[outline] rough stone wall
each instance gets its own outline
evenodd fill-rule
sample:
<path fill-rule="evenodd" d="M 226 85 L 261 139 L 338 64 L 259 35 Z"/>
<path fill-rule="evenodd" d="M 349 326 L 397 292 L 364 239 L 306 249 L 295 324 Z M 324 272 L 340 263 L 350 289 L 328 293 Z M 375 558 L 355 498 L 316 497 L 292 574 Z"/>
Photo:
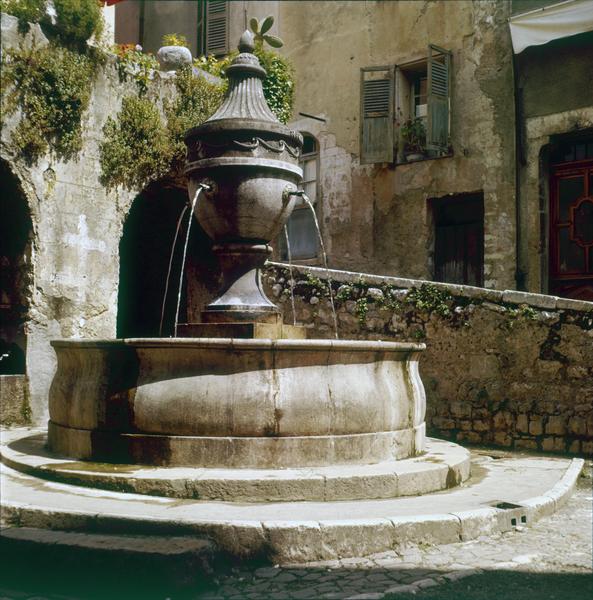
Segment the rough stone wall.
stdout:
<path fill-rule="evenodd" d="M 106 65 L 98 70 L 89 108 L 83 118 L 83 149 L 75 159 L 64 162 L 48 154 L 31 167 L 14 155 L 10 142 L 11 132 L 20 118 L 18 112 L 9 118 L 2 130 L 0 142 L 0 156 L 18 179 L 31 216 L 33 230 L 31 256 L 33 271 L 25 329 L 27 340 L 26 358 L 32 418 L 35 423 L 44 423 L 47 419 L 47 394 L 55 369 L 55 354 L 49 343 L 54 338 L 114 337 L 116 332 L 117 298 L 119 271 L 119 243 L 125 218 L 137 193 L 119 190 L 109 191 L 99 183 L 100 170 L 98 145 L 102 137 L 102 128 L 108 116 L 116 114 L 125 95 L 132 93 L 135 82 L 121 83 L 113 60 L 109 60 Z M 2 49 L 17 45 L 23 41 L 26 45 L 47 43 L 39 27 L 34 25 L 24 39 L 17 31 L 17 19 L 2 13 Z M 171 81 L 162 79 L 163 95 L 174 88 Z"/>
<path fill-rule="evenodd" d="M 432 275 L 432 219 L 427 200 L 455 194 L 483 191 L 485 212 L 485 286 L 498 288 L 513 287 L 515 275 L 515 171 L 512 57 L 507 20 L 508 3 L 488 1 L 471 2 L 280 2 L 281 33 L 285 42 L 284 51 L 296 67 L 296 116 L 300 112 L 325 118 L 325 122 L 304 117 L 291 125 L 317 136 L 320 143 L 320 195 L 323 230 L 332 267 L 431 279 Z M 359 165 L 360 67 L 400 64 L 426 58 L 428 44 L 434 44 L 452 51 L 451 139 L 454 156 L 399 165 Z"/>
<path fill-rule="evenodd" d="M 443 284 L 427 284 L 422 281 L 381 277 L 306 267 L 294 267 L 296 321 L 309 329 L 309 337 L 334 337 L 333 317 L 327 293 L 328 272 L 337 296 L 337 315 L 340 338 L 406 341 L 425 341 L 427 347 L 420 360 L 420 372 L 427 393 L 427 425 L 432 435 L 463 442 L 491 444 L 508 448 L 522 448 L 593 455 L 593 304 L 549 296 Z M 283 309 L 285 322 L 293 323 L 290 295 L 290 273 L 286 267 L 274 262 L 268 269 L 265 279 L 270 295 Z"/>

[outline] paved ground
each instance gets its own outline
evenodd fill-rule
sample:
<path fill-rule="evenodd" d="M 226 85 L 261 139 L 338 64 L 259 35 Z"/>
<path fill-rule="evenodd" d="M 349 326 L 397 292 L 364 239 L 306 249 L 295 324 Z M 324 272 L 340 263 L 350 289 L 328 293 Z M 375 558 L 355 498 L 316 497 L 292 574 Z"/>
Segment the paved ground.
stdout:
<path fill-rule="evenodd" d="M 134 582 L 134 574 L 130 573 L 129 585 L 106 585 L 100 572 L 94 581 L 79 581 L 70 588 L 67 582 L 75 579 L 76 568 L 53 575 L 50 583 L 43 582 L 43 576 L 33 573 L 16 579 L 0 569 L 0 600 L 28 600 L 145 599 L 232 600 L 331 599 L 346 598 L 361 600 L 387 598 L 416 598 L 424 600 L 442 600 L 457 598 L 477 600 L 498 598 L 529 600 L 560 599 L 579 600 L 591 597 L 593 591 L 592 564 L 592 497 L 590 477 L 582 477 L 576 492 L 568 503 L 557 513 L 540 521 L 533 527 L 464 543 L 414 548 L 400 554 L 390 552 L 363 558 L 279 567 L 246 566 L 234 569 L 207 591 L 194 589 L 176 590 L 159 590 L 157 586 Z"/>

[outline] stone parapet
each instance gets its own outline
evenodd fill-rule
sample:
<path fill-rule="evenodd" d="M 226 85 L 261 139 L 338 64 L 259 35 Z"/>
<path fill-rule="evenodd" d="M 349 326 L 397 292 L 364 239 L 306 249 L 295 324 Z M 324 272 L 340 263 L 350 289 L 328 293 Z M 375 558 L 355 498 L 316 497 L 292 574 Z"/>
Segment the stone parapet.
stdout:
<path fill-rule="evenodd" d="M 290 272 L 287 264 L 269 263 L 265 281 L 283 307 L 285 321 L 309 328 L 309 337 L 334 337 L 334 324 L 328 292 L 328 279 L 331 279 L 336 307 L 339 336 L 343 339 L 405 340 L 424 341 L 428 347 L 418 362 L 427 397 L 427 426 L 430 434 L 464 443 L 485 444 L 550 452 L 593 455 L 593 303 L 511 290 L 503 291 L 466 286 L 293 265 L 296 319 L 293 318 L 290 296 Z"/>

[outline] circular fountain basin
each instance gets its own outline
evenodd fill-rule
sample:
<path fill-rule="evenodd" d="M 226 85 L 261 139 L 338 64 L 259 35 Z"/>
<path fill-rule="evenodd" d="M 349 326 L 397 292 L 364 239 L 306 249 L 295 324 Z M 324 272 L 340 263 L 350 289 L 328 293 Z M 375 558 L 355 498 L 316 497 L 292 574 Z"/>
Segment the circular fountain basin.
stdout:
<path fill-rule="evenodd" d="M 417 361 L 424 344 L 365 341 L 176 338 L 172 339 L 64 340 L 52 342 L 58 357 L 58 369 L 50 390 L 49 448 L 54 452 L 84 460 L 169 466 L 189 466 L 234 468 L 290 468 L 331 465 L 368 464 L 411 457 L 423 453 L 425 441 L 425 398 Z"/>

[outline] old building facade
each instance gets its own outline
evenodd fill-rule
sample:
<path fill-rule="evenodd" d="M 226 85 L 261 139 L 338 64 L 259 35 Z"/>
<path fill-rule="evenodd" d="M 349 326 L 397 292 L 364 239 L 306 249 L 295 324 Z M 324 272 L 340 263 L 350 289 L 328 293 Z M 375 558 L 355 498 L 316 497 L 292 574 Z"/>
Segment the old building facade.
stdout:
<path fill-rule="evenodd" d="M 207 51 L 222 55 L 231 49 L 251 17 L 275 16 L 274 32 L 284 40 L 282 51 L 295 67 L 296 99 L 291 126 L 304 134 L 305 187 L 321 227 L 330 266 L 337 269 L 543 293 L 590 300 L 593 254 L 591 176 L 593 110 L 591 32 L 584 31 L 516 52 L 509 24 L 535 5 L 487 0 L 472 2 L 141 2 L 126 0 L 115 5 L 115 40 L 157 50 L 163 33 L 186 34 L 194 54 Z M 1 385 L 29 405 L 36 423 L 46 419 L 47 395 L 56 364 L 49 340 L 61 337 L 109 337 L 159 334 L 163 283 L 176 220 L 185 203 L 185 191 L 158 184 L 145 190 L 106 189 L 99 180 L 98 141 L 107 116 L 118 111 L 126 91 L 113 64 L 108 63 L 97 78 L 84 123 L 84 146 L 78 160 L 65 162 L 48 155 L 31 168 L 12 153 L 8 141 L 18 115 L 2 130 L 3 209 L 14 217 L 2 238 L 2 340 L 19 351 Z M 187 279 L 191 284 L 182 299 L 190 319 L 207 299 L 216 269 L 207 241 L 200 237 L 190 245 Z M 304 204 L 296 210 L 287 228 L 294 262 L 319 266 L 323 262 L 311 212 Z M 3 17 L 3 48 L 21 43 L 14 19 Z M 39 29 L 33 28 L 26 39 L 44 41 Z M 278 240 L 277 258 L 287 258 L 287 248 Z M 172 83 L 162 78 L 163 95 Z"/>

